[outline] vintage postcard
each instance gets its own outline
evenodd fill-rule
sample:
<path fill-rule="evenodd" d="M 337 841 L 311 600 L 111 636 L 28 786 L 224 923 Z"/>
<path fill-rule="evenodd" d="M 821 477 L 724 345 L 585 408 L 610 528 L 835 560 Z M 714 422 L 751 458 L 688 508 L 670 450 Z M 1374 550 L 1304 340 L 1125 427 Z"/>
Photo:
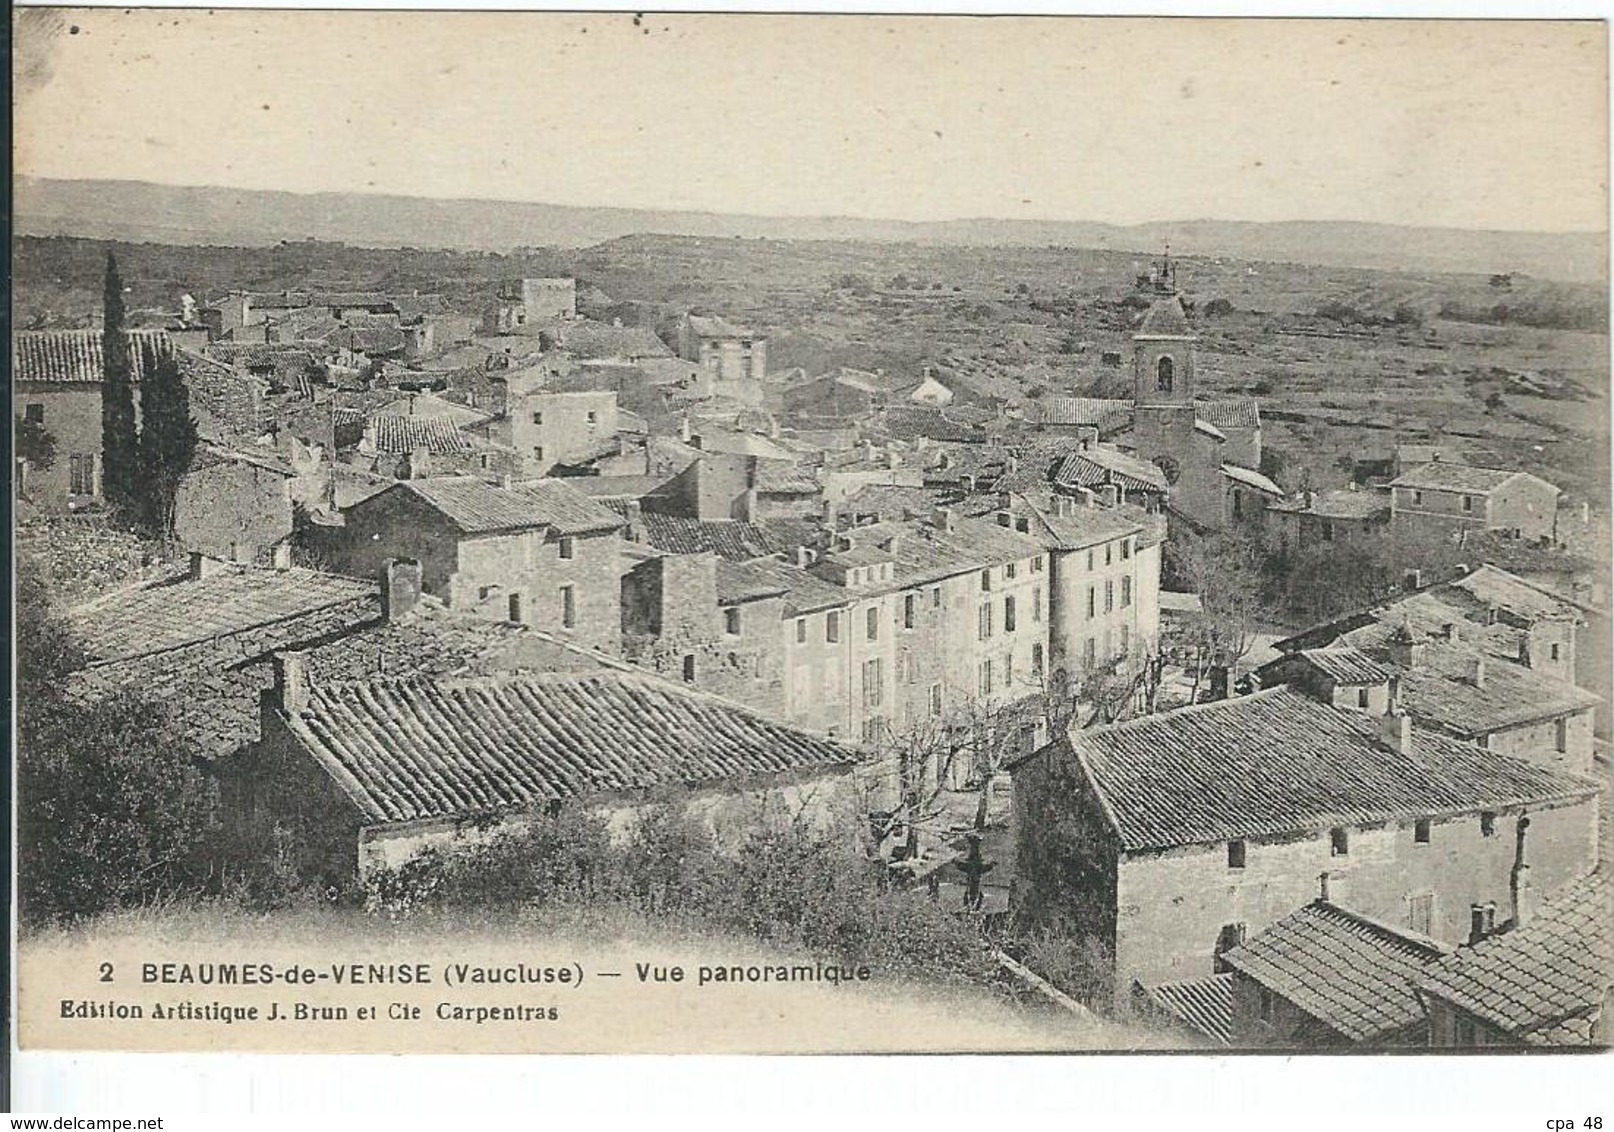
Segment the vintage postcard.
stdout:
<path fill-rule="evenodd" d="M 24 8 L 15 12 L 13 318 L 18 1043 L 23 1050 L 460 1053 L 1575 1050 L 1610 1042 L 1610 557 L 1607 28 L 1597 22 L 515 13 Z"/>

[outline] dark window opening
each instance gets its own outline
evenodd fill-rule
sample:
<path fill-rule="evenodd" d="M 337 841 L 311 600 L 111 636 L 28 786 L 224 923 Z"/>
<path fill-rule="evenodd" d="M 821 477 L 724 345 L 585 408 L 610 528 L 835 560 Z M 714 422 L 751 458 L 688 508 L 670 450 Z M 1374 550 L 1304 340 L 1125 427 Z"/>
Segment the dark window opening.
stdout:
<path fill-rule="evenodd" d="M 1234 840 L 1227 843 L 1227 850 L 1228 868 L 1240 870 L 1245 868 L 1247 846 L 1244 840 Z"/>
<path fill-rule="evenodd" d="M 1331 856 L 1338 857 L 1347 856 L 1349 852 L 1349 844 L 1348 829 L 1337 827 L 1330 831 L 1330 840 Z"/>
<path fill-rule="evenodd" d="M 1416 844 L 1429 844 L 1431 839 L 1431 821 L 1427 819 L 1420 819 L 1415 822 L 1414 831 L 1414 839 Z"/>
<path fill-rule="evenodd" d="M 1172 392 L 1174 383 L 1174 363 L 1172 358 L 1168 356 L 1162 356 L 1158 361 L 1156 366 L 1157 380 L 1157 391 L 1167 393 Z"/>

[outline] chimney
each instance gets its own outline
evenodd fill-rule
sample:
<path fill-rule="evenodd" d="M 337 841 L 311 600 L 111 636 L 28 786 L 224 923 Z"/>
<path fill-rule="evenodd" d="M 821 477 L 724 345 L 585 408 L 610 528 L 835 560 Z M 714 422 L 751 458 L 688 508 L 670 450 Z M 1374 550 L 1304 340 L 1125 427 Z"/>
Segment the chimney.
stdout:
<path fill-rule="evenodd" d="M 685 414 L 680 417 L 679 428 L 679 440 L 686 444 L 690 443 L 692 438 L 692 433 L 690 421 L 688 415 Z"/>
<path fill-rule="evenodd" d="M 252 553 L 250 545 L 240 539 L 231 541 L 230 548 L 230 562 L 237 564 L 250 564 L 252 560 Z"/>
<path fill-rule="evenodd" d="M 1460 630 L 1455 622 L 1446 622 L 1442 624 L 1441 635 L 1447 642 L 1456 642 L 1460 640 Z"/>
<path fill-rule="evenodd" d="M 272 549 L 272 562 L 273 568 L 279 571 L 288 571 L 292 564 L 291 547 L 289 543 L 282 542 L 275 545 Z"/>
<path fill-rule="evenodd" d="M 281 711 L 288 716 L 298 714 L 308 706 L 308 688 L 304 653 L 298 652 L 281 652 L 273 654 L 274 697 Z"/>
<path fill-rule="evenodd" d="M 1516 854 L 1510 877 L 1510 896 L 1513 928 L 1519 928 L 1528 923 L 1534 911 L 1534 891 L 1529 878 L 1530 867 L 1526 861 L 1526 834 L 1531 820 L 1522 814 L 1517 820 L 1516 831 Z"/>
<path fill-rule="evenodd" d="M 509 471 L 502 473 L 499 477 L 499 487 L 505 490 L 511 490 L 514 481 L 512 475 Z"/>
<path fill-rule="evenodd" d="M 1494 931 L 1495 903 L 1473 903 L 1471 907 L 1471 924 L 1468 942 L 1470 946 L 1483 939 Z"/>
<path fill-rule="evenodd" d="M 795 565 L 800 568 L 805 568 L 811 566 L 817 558 L 812 548 L 804 546 L 796 546 L 794 553 Z"/>
<path fill-rule="evenodd" d="M 1330 874 L 1327 870 L 1319 874 L 1319 900 L 1325 904 L 1330 901 Z"/>
<path fill-rule="evenodd" d="M 1053 499 L 1055 517 L 1067 518 L 1071 516 L 1073 502 L 1068 496 L 1061 494 L 1054 494 Z"/>
<path fill-rule="evenodd" d="M 1017 472 L 1019 468 L 1019 460 L 1017 455 L 1011 453 L 1005 458 L 1004 467 L 1006 472 L 1012 474 Z"/>
<path fill-rule="evenodd" d="M 977 479 L 975 475 L 971 474 L 966 474 L 962 479 L 964 490 L 966 494 L 974 494 L 977 486 Z"/>
<path fill-rule="evenodd" d="M 200 581 L 217 573 L 223 563 L 199 551 L 191 551 L 189 557 L 189 581 Z"/>
<path fill-rule="evenodd" d="M 1421 570 L 1415 568 L 1404 571 L 1403 580 L 1403 589 L 1408 592 L 1413 592 L 1422 588 L 1422 579 Z"/>
<path fill-rule="evenodd" d="M 1384 744 L 1401 755 L 1411 755 L 1413 729 L 1411 717 L 1400 711 L 1390 711 L 1378 719 L 1379 737 Z"/>
<path fill-rule="evenodd" d="M 386 560 L 381 577 L 383 612 L 386 622 L 393 622 L 407 614 L 419 601 L 423 587 L 423 566 L 417 559 L 400 558 Z"/>
<path fill-rule="evenodd" d="M 947 507 L 936 507 L 932 515 L 932 526 L 936 529 L 947 532 L 952 532 L 955 528 L 955 517 L 953 511 Z"/>
<path fill-rule="evenodd" d="M 1485 657 L 1477 656 L 1471 659 L 1469 670 L 1469 680 L 1475 688 L 1483 690 L 1485 688 L 1486 668 Z"/>
<path fill-rule="evenodd" d="M 1119 486 L 1114 484 L 1103 484 L 1099 490 L 1100 503 L 1106 508 L 1115 508 L 1119 502 Z"/>
<path fill-rule="evenodd" d="M 624 515 L 626 528 L 625 539 L 630 542 L 642 542 L 642 505 L 640 499 L 627 500 L 624 506 Z"/>

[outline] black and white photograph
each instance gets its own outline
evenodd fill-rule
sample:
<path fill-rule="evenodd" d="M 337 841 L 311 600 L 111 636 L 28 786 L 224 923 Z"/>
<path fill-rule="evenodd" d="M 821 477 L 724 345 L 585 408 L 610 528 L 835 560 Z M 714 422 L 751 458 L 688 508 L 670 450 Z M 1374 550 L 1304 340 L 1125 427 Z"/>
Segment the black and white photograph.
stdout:
<path fill-rule="evenodd" d="M 25 8 L 13 11 L 12 327 L 17 1046 L 23 1051 L 378 1054 L 1573 1053 L 1611 1044 L 1610 555 L 1607 25 L 1597 21 Z"/>

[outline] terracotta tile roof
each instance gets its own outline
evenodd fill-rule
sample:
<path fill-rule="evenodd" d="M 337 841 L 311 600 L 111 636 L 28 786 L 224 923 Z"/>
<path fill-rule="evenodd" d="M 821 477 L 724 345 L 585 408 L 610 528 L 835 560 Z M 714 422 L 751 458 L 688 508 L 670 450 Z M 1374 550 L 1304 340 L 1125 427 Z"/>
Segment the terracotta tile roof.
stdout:
<path fill-rule="evenodd" d="M 1110 448 L 1096 447 L 1089 450 L 1070 454 L 1056 468 L 1052 479 L 1057 485 L 1093 487 L 1114 483 L 1127 491 L 1165 492 L 1169 488 L 1163 471 L 1156 465 Z"/>
<path fill-rule="evenodd" d="M 214 562 L 216 573 L 192 582 L 186 569 L 131 589 L 115 591 L 69 611 L 70 620 L 93 663 L 103 663 L 149 655 L 242 632 L 376 594 L 376 584 L 300 568 L 277 570 Z"/>
<path fill-rule="evenodd" d="M 905 406 L 885 408 L 869 419 L 868 427 L 894 439 L 913 440 L 922 437 L 937 441 L 954 442 L 980 441 L 986 432 L 980 424 L 958 418 L 958 410 L 931 409 Z"/>
<path fill-rule="evenodd" d="M 1309 498 L 1303 494 L 1293 499 L 1272 504 L 1270 510 L 1291 513 L 1313 515 L 1323 519 L 1356 520 L 1370 520 L 1389 517 L 1390 501 L 1387 495 L 1371 491 L 1333 490 L 1312 494 Z"/>
<path fill-rule="evenodd" d="M 1418 987 L 1424 994 L 1445 1000 L 1522 1041 L 1534 1045 L 1587 1045 L 1614 983 L 1614 948 L 1611 944 L 1610 876 L 1600 869 L 1563 886 L 1548 897 L 1522 927 L 1508 929 L 1457 949 L 1452 955 L 1427 967 Z"/>
<path fill-rule="evenodd" d="M 1219 429 L 1257 429 L 1261 428 L 1259 402 L 1253 398 L 1197 398 L 1193 401 L 1196 418 Z"/>
<path fill-rule="evenodd" d="M 1044 397 L 1038 404 L 1040 421 L 1045 425 L 1092 426 L 1103 432 L 1119 430 L 1130 421 L 1133 407 L 1131 400 L 1094 398 L 1053 395 Z"/>
<path fill-rule="evenodd" d="M 843 514 L 873 516 L 881 520 L 902 520 L 929 516 L 939 504 L 950 499 L 952 494 L 944 489 L 884 484 L 869 484 L 845 497 L 838 509 Z"/>
<path fill-rule="evenodd" d="M 644 512 L 640 518 L 646 543 L 655 549 L 678 554 L 713 553 L 732 562 L 744 562 L 784 552 L 793 552 L 796 547 L 814 543 L 817 533 L 817 525 L 809 520 L 768 520 L 756 524 L 730 520 L 702 520 Z"/>
<path fill-rule="evenodd" d="M 1035 538 L 1051 549 L 1079 550 L 1143 531 L 1143 527 L 1132 514 L 1118 509 L 1077 504 L 1070 507 L 1062 514 L 1055 510 L 1028 505 L 1019 511 L 1031 520 L 1029 537 Z"/>
<path fill-rule="evenodd" d="M 443 680 L 390 680 L 310 687 L 308 708 L 289 721 L 310 751 L 370 822 L 386 823 L 528 807 L 551 800 L 670 786 L 691 786 L 769 774 L 847 769 L 860 758 L 857 749 L 758 716 L 736 705 L 651 678 L 611 672 Z"/>
<path fill-rule="evenodd" d="M 410 492 L 432 506 L 467 534 L 480 534 L 550 526 L 563 535 L 615 529 L 623 524 L 622 516 L 592 500 L 562 479 L 542 479 L 515 483 L 507 488 L 468 476 L 444 476 L 402 481 L 391 490 Z"/>
<path fill-rule="evenodd" d="M 670 477 L 663 475 L 603 475 L 567 477 L 569 485 L 594 499 L 617 499 L 626 500 L 641 499 L 666 483 Z"/>
<path fill-rule="evenodd" d="M 103 342 L 100 330 L 20 331 L 12 336 L 12 379 L 14 383 L 98 384 L 104 380 Z M 148 356 L 172 354 L 174 346 L 164 331 L 126 331 L 133 377 L 136 382 L 144 379 Z"/>
<path fill-rule="evenodd" d="M 786 495 L 816 495 L 822 491 L 822 486 L 811 470 L 785 461 L 766 459 L 758 459 L 753 479 L 753 485 L 757 491 L 767 494 Z"/>
<path fill-rule="evenodd" d="M 1503 809 L 1587 796 L 1599 788 L 1592 781 L 1415 729 L 1411 756 L 1402 755 L 1379 738 L 1379 721 L 1362 713 L 1332 708 L 1282 686 L 1251 695 L 1188 707 L 1123 723 L 1071 732 L 1065 742 L 1097 791 L 1124 850 L 1135 851 L 1325 829 L 1337 825 Z"/>
<path fill-rule="evenodd" d="M 433 454 L 442 455 L 469 452 L 474 446 L 471 439 L 450 419 L 438 417 L 406 416 L 378 413 L 367 418 L 365 430 L 368 440 L 378 454 L 405 454 L 423 448 Z"/>
<path fill-rule="evenodd" d="M 1232 1033 L 1234 974 L 1222 973 L 1204 978 L 1161 983 L 1148 986 L 1139 984 L 1148 1001 L 1156 1008 L 1180 1023 L 1222 1045 L 1230 1044 Z"/>
<path fill-rule="evenodd" d="M 373 410 L 377 413 L 410 417 L 421 417 L 446 419 L 461 427 L 484 423 L 492 417 L 491 413 L 427 392 L 404 395 L 381 405 Z"/>
<path fill-rule="evenodd" d="M 774 559 L 761 559 L 744 565 L 760 581 L 766 578 L 767 583 L 784 587 L 785 599 L 784 615 L 788 617 L 848 605 L 853 597 L 846 589 L 824 580 L 795 565 Z"/>
<path fill-rule="evenodd" d="M 1279 995 L 1333 1031 L 1355 1042 L 1369 1042 L 1389 1037 L 1425 1021 L 1425 1013 L 1413 987 L 1428 963 L 1447 955 L 1448 949 L 1426 937 L 1397 929 L 1333 904 L 1317 901 L 1298 910 L 1220 957 L 1223 962 Z"/>
<path fill-rule="evenodd" d="M 1383 646 L 1391 632 L 1406 624 L 1417 639 L 1441 634 L 1445 625 L 1456 626 L 1462 640 L 1490 654 L 1517 661 L 1524 627 L 1545 616 L 1574 615 L 1572 605 L 1495 566 L 1484 566 L 1471 573 L 1467 585 L 1464 580 L 1439 584 L 1314 626 L 1274 644 L 1281 652 L 1342 642 L 1369 650 Z M 1504 615 L 1493 621 L 1489 614 L 1493 606 Z"/>
<path fill-rule="evenodd" d="M 1379 664 L 1361 650 L 1346 646 L 1334 648 L 1306 650 L 1298 654 L 1337 683 L 1349 685 L 1366 685 L 1387 683 L 1393 675 L 1391 670 Z"/>
<path fill-rule="evenodd" d="M 550 671 L 587 670 L 610 666 L 610 660 L 526 626 L 490 620 L 447 609 L 438 599 L 424 594 L 414 608 L 390 622 L 379 617 L 333 638 L 304 648 L 303 653 L 309 678 L 317 684 L 401 677 L 447 677 L 492 674 L 519 670 Z"/>
<path fill-rule="evenodd" d="M 1194 333 L 1189 324 L 1180 297 L 1176 295 L 1170 295 L 1154 302 L 1144 316 L 1134 336 L 1139 337 L 1162 336 L 1173 337 L 1190 336 Z"/>
<path fill-rule="evenodd" d="M 774 572 L 758 565 L 731 562 L 720 557 L 716 563 L 717 598 L 719 605 L 733 605 L 769 597 L 782 597 L 790 591 L 790 584 L 775 576 Z"/>
<path fill-rule="evenodd" d="M 1584 624 L 1584 618 L 1576 605 L 1565 598 L 1495 566 L 1486 564 L 1477 568 L 1462 578 L 1445 584 L 1442 588 L 1458 591 L 1471 595 L 1487 607 L 1493 607 L 1531 623 L 1549 619 L 1562 619 Z"/>
<path fill-rule="evenodd" d="M 1459 736 L 1478 736 L 1519 724 L 1595 708 L 1600 698 L 1568 681 L 1554 679 L 1516 662 L 1496 657 L 1485 658 L 1484 687 L 1476 686 L 1471 677 L 1476 659 L 1485 655 L 1475 646 L 1428 643 L 1416 668 L 1394 667 L 1399 680 L 1401 704 L 1410 715 Z"/>
<path fill-rule="evenodd" d="M 886 552 L 894 564 L 894 581 L 888 585 L 870 587 L 869 592 L 906 588 L 1005 563 L 1022 561 L 1041 554 L 1045 548 L 1039 539 L 998 525 L 995 521 L 960 516 L 954 518 L 952 531 L 940 529 L 932 520 L 871 523 L 838 533 L 859 548 L 876 548 Z"/>
<path fill-rule="evenodd" d="M 1408 469 L 1389 483 L 1391 487 L 1411 488 L 1480 494 L 1489 494 L 1516 477 L 1530 475 L 1526 472 L 1474 467 L 1441 461 Z M 1546 483 L 1537 477 L 1529 476 L 1541 483 Z"/>

